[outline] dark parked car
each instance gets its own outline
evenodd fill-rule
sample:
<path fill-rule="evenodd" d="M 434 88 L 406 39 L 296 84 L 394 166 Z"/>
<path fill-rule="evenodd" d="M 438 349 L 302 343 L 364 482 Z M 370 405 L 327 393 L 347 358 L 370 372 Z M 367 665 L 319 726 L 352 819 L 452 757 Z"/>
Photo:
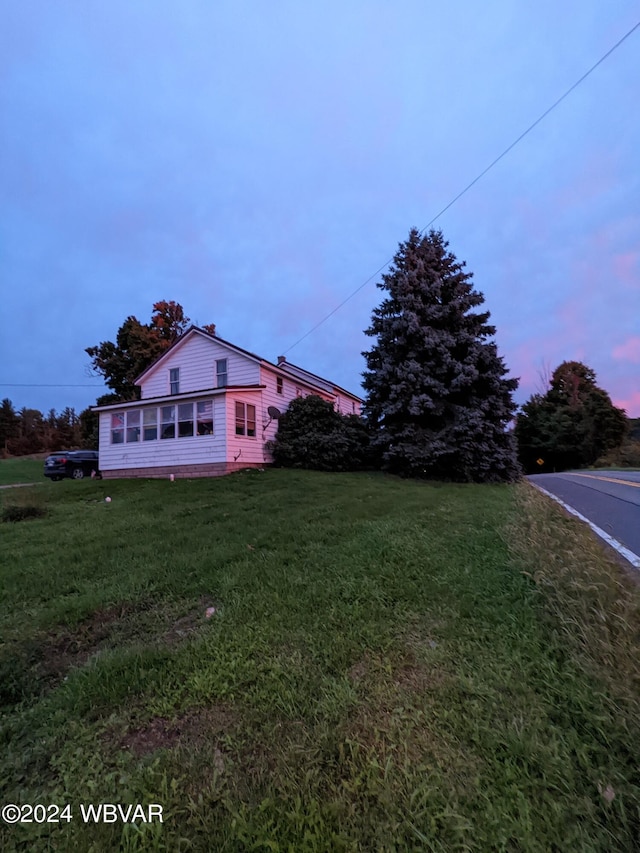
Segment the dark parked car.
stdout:
<path fill-rule="evenodd" d="M 67 477 L 80 480 L 85 477 L 100 476 L 98 465 L 98 451 L 82 450 L 80 451 L 56 452 L 46 457 L 44 468 L 44 476 L 56 481 Z"/>

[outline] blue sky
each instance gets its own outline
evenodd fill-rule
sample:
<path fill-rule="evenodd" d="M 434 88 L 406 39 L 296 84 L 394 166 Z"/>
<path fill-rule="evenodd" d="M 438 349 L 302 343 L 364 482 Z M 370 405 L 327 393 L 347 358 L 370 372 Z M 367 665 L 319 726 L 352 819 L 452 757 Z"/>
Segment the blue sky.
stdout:
<path fill-rule="evenodd" d="M 279 354 L 358 392 L 371 312 L 381 297 L 374 280 L 300 344 L 291 346 L 390 259 L 412 226 L 423 227 L 640 19 L 638 2 L 469 2 L 290 2 L 159 0 L 42 3 L 23 0 L 3 8 L 0 30 L 0 278 L 5 315 L 0 343 L 0 394 L 21 407 L 82 409 L 104 390 L 89 374 L 85 347 L 112 339 L 128 314 L 148 322 L 153 301 L 176 299 L 195 323 L 215 322 L 220 336 L 273 361 Z M 521 384 L 516 396 L 520 404 L 541 385 L 541 374 L 568 358 L 582 360 L 595 370 L 600 384 L 632 417 L 640 414 L 640 33 L 639 28 L 554 111 L 436 222 L 484 295 L 500 353 Z M 16 387 L 42 384 L 92 387 Z"/>

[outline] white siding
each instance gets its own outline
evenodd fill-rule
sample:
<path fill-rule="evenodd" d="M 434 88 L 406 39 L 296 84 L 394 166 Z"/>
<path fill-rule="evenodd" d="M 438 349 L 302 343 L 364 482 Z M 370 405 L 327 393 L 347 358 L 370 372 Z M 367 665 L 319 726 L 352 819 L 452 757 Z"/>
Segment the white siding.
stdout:
<path fill-rule="evenodd" d="M 216 387 L 216 359 L 227 359 L 227 385 L 247 385 L 258 384 L 260 375 L 259 363 L 210 338 L 208 338 L 197 332 L 192 332 L 167 355 L 158 365 L 147 373 L 140 384 L 142 398 L 146 399 L 163 396 L 170 394 L 169 371 L 173 368 L 180 368 L 179 385 L 179 394 L 189 393 Z"/>
<path fill-rule="evenodd" d="M 266 461 L 264 445 L 263 426 L 268 418 L 265 406 L 263 411 L 263 401 L 261 391 L 236 391 L 230 390 L 226 395 L 227 462 L 256 463 L 262 464 Z M 235 428 L 235 405 L 236 401 L 255 406 L 256 410 L 256 437 L 236 435 Z"/>
<path fill-rule="evenodd" d="M 160 439 L 120 444 L 111 444 L 111 415 L 118 410 L 100 412 L 99 454 L 99 466 L 102 471 L 121 469 L 170 465 L 184 465 L 226 461 L 226 424 L 224 394 L 213 398 L 214 433 L 210 436 L 194 436 L 170 439 Z M 207 398 L 198 397 L 199 402 Z M 187 399 L 179 402 L 189 402 Z"/>

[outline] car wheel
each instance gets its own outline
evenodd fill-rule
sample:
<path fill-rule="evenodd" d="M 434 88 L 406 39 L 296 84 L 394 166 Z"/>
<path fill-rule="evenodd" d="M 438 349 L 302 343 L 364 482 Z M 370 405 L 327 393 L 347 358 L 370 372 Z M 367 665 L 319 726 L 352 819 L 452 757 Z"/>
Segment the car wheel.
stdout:
<path fill-rule="evenodd" d="M 78 480 L 83 479 L 84 477 L 84 472 L 82 468 L 80 467 L 75 467 L 72 471 L 72 478 Z"/>

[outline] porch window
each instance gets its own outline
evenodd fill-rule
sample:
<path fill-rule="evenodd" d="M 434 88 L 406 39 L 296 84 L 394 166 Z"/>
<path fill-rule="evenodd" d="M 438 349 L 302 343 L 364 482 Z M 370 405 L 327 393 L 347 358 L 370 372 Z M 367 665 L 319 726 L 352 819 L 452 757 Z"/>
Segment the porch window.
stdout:
<path fill-rule="evenodd" d="M 126 413 L 126 422 L 127 426 L 126 433 L 126 443 L 132 443 L 140 441 L 140 410 L 131 410 Z"/>
<path fill-rule="evenodd" d="M 178 404 L 178 437 L 189 437 L 194 435 L 193 403 Z"/>
<path fill-rule="evenodd" d="M 143 440 L 148 441 L 157 440 L 158 434 L 157 417 L 158 419 L 157 408 L 143 409 Z"/>
<path fill-rule="evenodd" d="M 216 360 L 216 387 L 223 387 L 227 386 L 228 382 L 227 359 L 225 358 Z"/>
<path fill-rule="evenodd" d="M 179 368 L 172 368 L 169 370 L 170 390 L 170 394 L 175 395 L 179 394 Z"/>
<path fill-rule="evenodd" d="M 255 405 L 247 404 L 240 402 L 235 402 L 235 419 L 236 425 L 235 429 L 236 435 L 245 435 L 249 437 L 256 437 L 256 409 Z"/>
<path fill-rule="evenodd" d="M 197 435 L 213 435 L 213 403 L 210 401 L 202 401 L 197 403 Z"/>
<path fill-rule="evenodd" d="M 175 438 L 175 411 L 176 407 L 171 405 L 172 406 L 167 406 L 161 407 L 161 439 L 171 439 Z"/>
<path fill-rule="evenodd" d="M 124 443 L 125 437 L 125 416 L 124 412 L 119 413 L 111 413 L 111 444 L 119 444 Z"/>

